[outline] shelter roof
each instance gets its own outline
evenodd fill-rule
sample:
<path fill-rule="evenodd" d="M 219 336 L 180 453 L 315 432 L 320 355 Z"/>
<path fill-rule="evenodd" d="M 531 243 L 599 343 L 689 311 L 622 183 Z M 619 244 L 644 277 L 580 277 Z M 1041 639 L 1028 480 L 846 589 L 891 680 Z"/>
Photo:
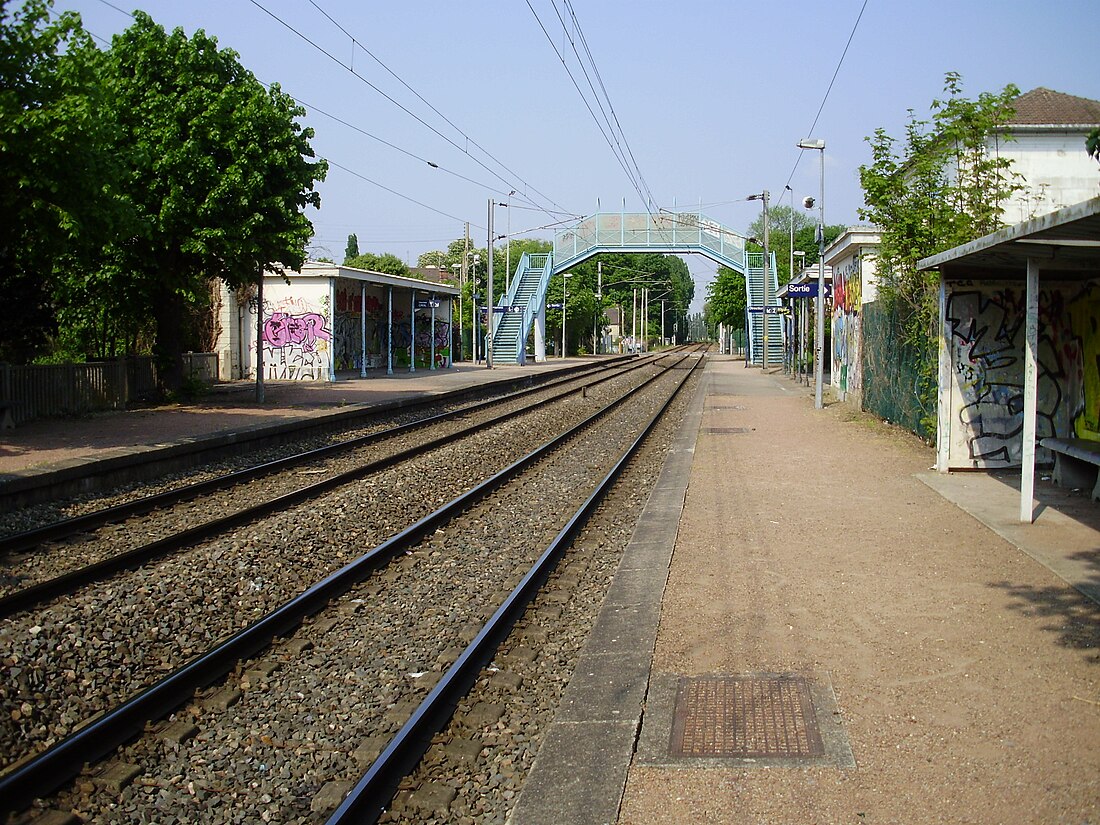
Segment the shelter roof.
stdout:
<path fill-rule="evenodd" d="M 917 270 L 939 270 L 944 278 L 999 279 L 1021 279 L 1025 277 L 1028 259 L 1037 260 L 1044 276 L 1053 274 L 1072 279 L 1100 277 L 1100 196 L 1001 230 L 918 261 Z"/>
<path fill-rule="evenodd" d="M 286 270 L 286 276 L 290 278 L 306 276 L 315 277 L 334 277 L 361 281 L 374 284 L 431 292 L 442 295 L 456 296 L 460 293 L 458 287 L 438 282 L 402 276 L 398 276 L 330 263 L 307 261 L 300 271 Z"/>

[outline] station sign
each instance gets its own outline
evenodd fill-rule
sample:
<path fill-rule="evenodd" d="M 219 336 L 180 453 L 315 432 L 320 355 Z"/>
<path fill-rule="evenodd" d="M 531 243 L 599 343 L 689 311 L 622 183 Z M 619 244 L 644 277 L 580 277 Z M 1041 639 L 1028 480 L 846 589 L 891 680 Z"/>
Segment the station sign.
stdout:
<path fill-rule="evenodd" d="M 792 312 L 788 306 L 750 306 L 747 311 L 751 314 L 784 315 L 788 315 Z"/>
<path fill-rule="evenodd" d="M 810 282 L 799 284 L 787 284 L 787 290 L 788 296 L 793 298 L 798 297 L 816 297 L 818 293 L 818 284 L 815 280 Z M 832 296 L 832 285 L 828 283 L 825 286 L 825 297 L 828 298 Z"/>
<path fill-rule="evenodd" d="M 549 309 L 562 309 L 563 304 L 559 303 L 550 303 L 545 306 Z"/>
<path fill-rule="evenodd" d="M 440 301 L 437 299 L 432 300 L 424 299 L 419 299 L 415 302 L 416 308 L 425 309 L 435 309 L 440 307 Z"/>

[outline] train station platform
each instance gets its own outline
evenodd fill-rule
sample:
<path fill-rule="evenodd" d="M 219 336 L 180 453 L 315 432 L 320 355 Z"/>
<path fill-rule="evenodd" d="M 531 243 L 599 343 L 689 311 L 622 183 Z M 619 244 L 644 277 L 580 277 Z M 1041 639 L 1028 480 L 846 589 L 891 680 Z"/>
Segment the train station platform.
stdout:
<path fill-rule="evenodd" d="M 595 630 L 510 821 L 515 825 L 606 823 L 661 825 L 668 823 L 1100 823 L 1100 506 L 1038 478 L 1035 524 L 1018 523 L 1018 474 L 934 473 L 934 452 L 911 436 L 837 401 L 814 411 L 811 389 L 726 356 L 709 356 L 702 383 L 622 564 Z M 251 384 L 222 389 L 200 402 L 106 414 L 76 421 L 39 421 L 0 433 L 0 487 L 4 480 L 292 420 L 338 414 L 352 406 L 379 404 L 580 365 L 589 359 L 555 360 L 489 370 L 474 366 L 311 385 L 268 384 L 266 404 L 254 404 Z"/>
<path fill-rule="evenodd" d="M 592 363 L 592 358 L 554 358 L 541 363 L 499 365 L 490 370 L 468 361 L 446 369 L 386 372 L 377 370 L 365 378 L 354 377 L 334 382 L 266 381 L 263 403 L 257 403 L 254 381 L 223 382 L 193 402 L 136 407 L 125 411 L 110 411 L 77 418 L 35 420 L 0 432 L 0 497 L 68 476 L 74 479 L 113 467 L 139 463 L 155 452 L 185 452 L 231 445 L 254 436 L 303 423 L 350 417 L 369 408 L 397 406 L 418 398 L 462 393 L 489 384 L 505 384 L 580 368 Z"/>
<path fill-rule="evenodd" d="M 815 411 L 810 389 L 722 356 L 712 356 L 689 417 L 631 542 L 567 693 L 509 822 L 514 825 L 569 822 L 644 825 L 691 823 L 1100 823 L 1100 509 L 1085 496 L 1037 482 L 1038 516 L 1034 524 L 1018 523 L 1019 475 L 935 474 L 931 447 L 840 402 Z"/>

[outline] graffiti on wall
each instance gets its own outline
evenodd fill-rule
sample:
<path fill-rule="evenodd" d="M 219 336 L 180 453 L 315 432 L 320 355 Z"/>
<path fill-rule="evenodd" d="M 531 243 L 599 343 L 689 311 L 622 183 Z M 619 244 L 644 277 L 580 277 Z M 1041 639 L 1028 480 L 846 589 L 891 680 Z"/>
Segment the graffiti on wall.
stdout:
<path fill-rule="evenodd" d="M 843 393 L 858 391 L 862 386 L 862 363 L 860 350 L 861 332 L 862 284 L 859 257 L 855 255 L 833 269 L 832 358 L 832 371 L 833 379 Z"/>
<path fill-rule="evenodd" d="M 958 436 L 952 438 L 953 464 L 961 459 L 979 466 L 1017 465 L 1021 462 L 1024 394 L 1025 296 L 1023 286 L 997 284 L 979 288 L 970 283 L 957 285 L 948 295 L 946 309 L 948 358 L 953 375 L 952 428 L 960 428 Z M 1100 380 L 1096 359 L 1098 352 L 1096 331 L 1100 325 L 1100 297 L 1094 284 L 1082 286 L 1057 285 L 1040 290 L 1037 365 L 1037 438 L 1078 435 L 1100 439 L 1096 424 L 1100 414 Z M 965 445 L 966 455 L 955 455 L 956 445 Z M 1086 355 L 1093 361 L 1086 366 Z"/>
<path fill-rule="evenodd" d="M 288 298 L 271 304 L 265 303 L 264 311 L 265 319 L 262 330 L 265 376 L 271 379 L 296 380 L 313 380 L 327 378 L 327 360 L 332 334 L 327 324 L 326 313 L 298 298 Z"/>

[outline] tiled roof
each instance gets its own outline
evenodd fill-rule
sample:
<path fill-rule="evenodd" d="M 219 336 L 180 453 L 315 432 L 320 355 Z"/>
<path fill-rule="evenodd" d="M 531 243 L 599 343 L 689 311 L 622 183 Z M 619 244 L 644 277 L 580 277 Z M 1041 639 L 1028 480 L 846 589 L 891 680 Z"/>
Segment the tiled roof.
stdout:
<path fill-rule="evenodd" d="M 1039 87 L 1019 96 L 1014 103 L 1016 114 L 1009 120 L 1009 125 L 1100 125 L 1100 101 L 1070 95 Z"/>

